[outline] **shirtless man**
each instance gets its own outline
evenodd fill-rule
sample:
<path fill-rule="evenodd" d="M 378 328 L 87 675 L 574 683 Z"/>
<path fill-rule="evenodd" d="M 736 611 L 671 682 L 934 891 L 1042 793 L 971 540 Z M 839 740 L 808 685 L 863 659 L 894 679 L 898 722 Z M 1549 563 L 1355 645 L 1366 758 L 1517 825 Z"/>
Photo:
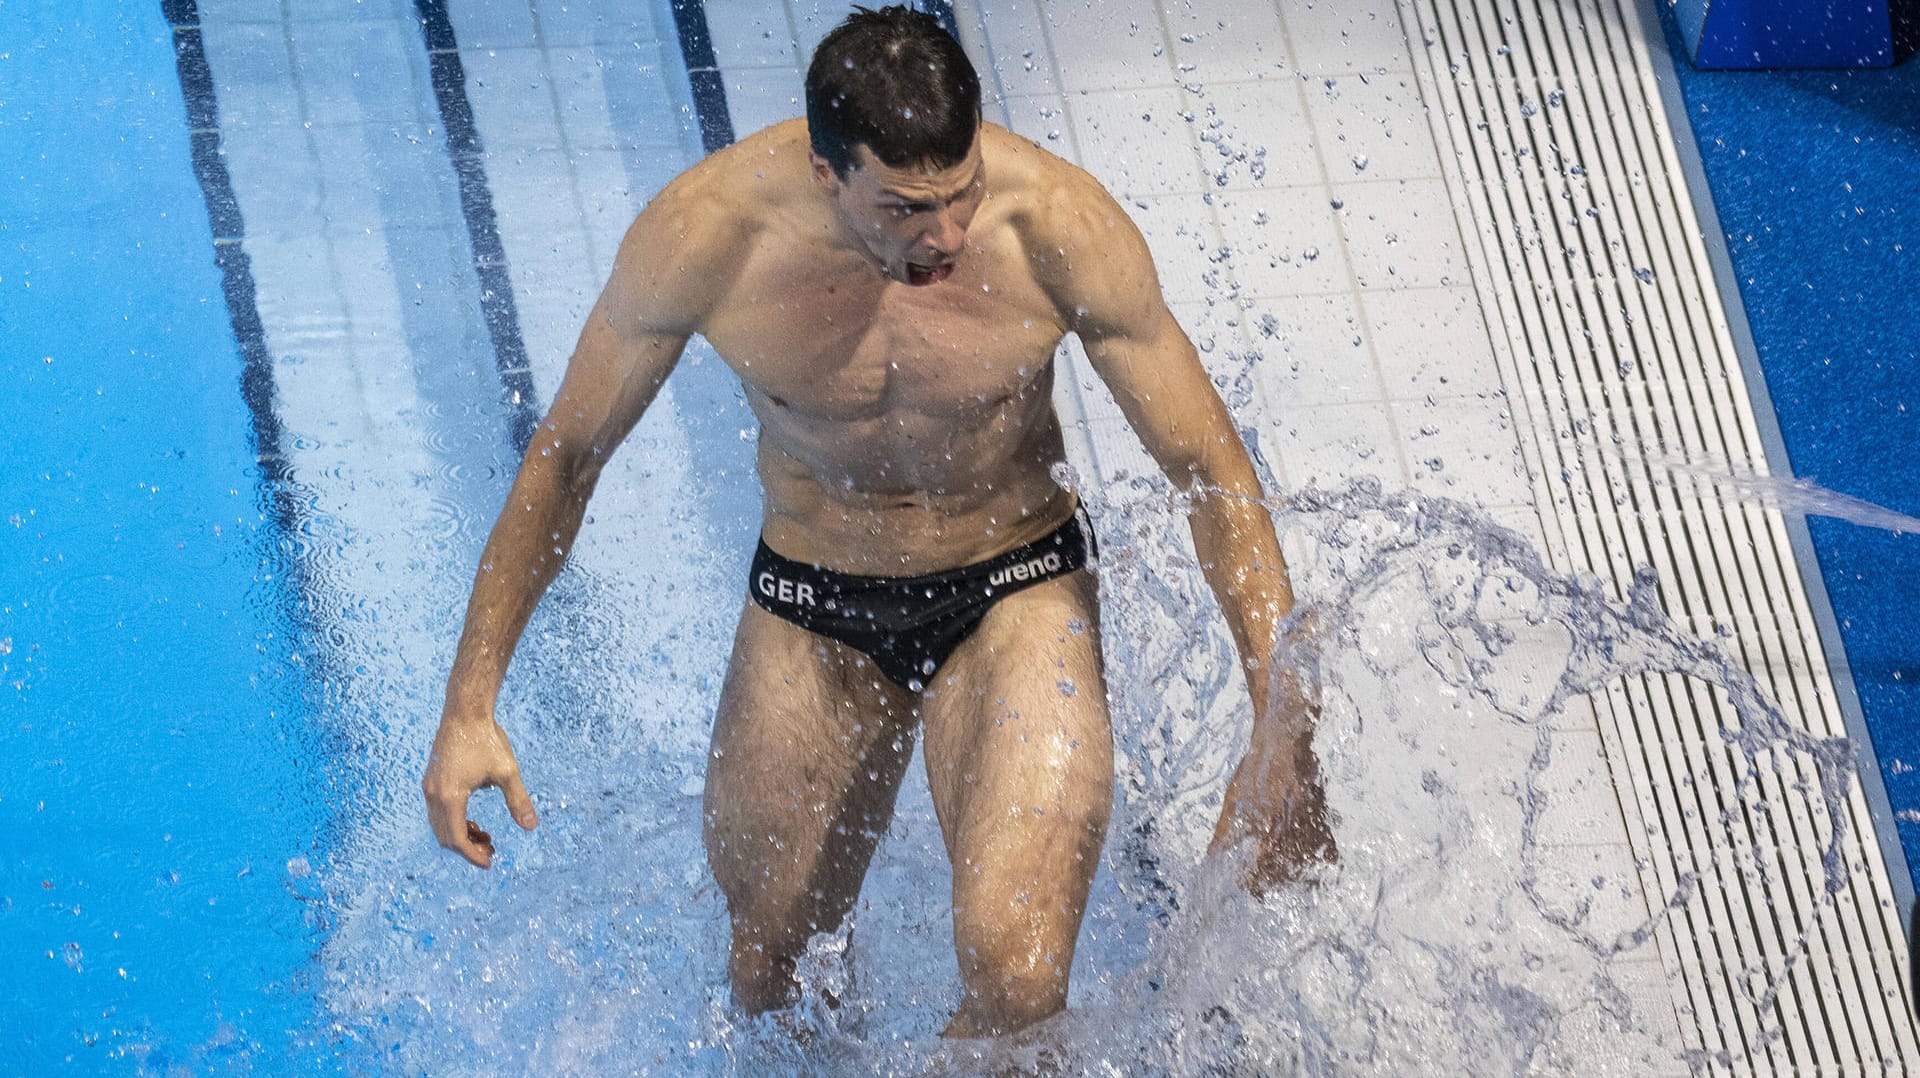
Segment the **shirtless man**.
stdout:
<path fill-rule="evenodd" d="M 716 717 L 705 795 L 705 845 L 731 914 L 730 982 L 738 1005 L 764 1011 L 793 1000 L 795 962 L 812 933 L 835 930 L 849 911 L 893 806 L 918 726 L 952 872 L 954 934 L 965 994 L 947 1034 L 992 1037 L 1059 1012 L 1108 817 L 1114 768 L 1087 523 L 1050 471 L 1065 453 L 1051 397 L 1057 343 L 1075 332 L 1144 444 L 1178 487 L 1203 491 L 1190 520 L 1195 547 L 1239 649 L 1256 710 L 1252 747 L 1231 781 L 1214 845 L 1258 839 L 1249 885 L 1260 890 L 1333 853 L 1310 744 L 1314 710 L 1292 675 L 1265 668 L 1293 596 L 1252 465 L 1194 350 L 1163 302 L 1147 246 L 1115 201 L 1089 175 L 981 118 L 979 80 L 961 49 L 930 17 L 899 7 L 854 14 L 819 46 L 807 78 L 807 119 L 782 122 L 704 160 L 666 186 L 633 223 L 483 554 L 423 787 L 437 840 L 484 869 L 495 847 L 465 813 L 473 790 L 498 786 L 516 823 L 531 830 L 537 815 L 493 706 L 518 638 L 576 535 L 598 476 L 697 332 L 740 377 L 759 423 L 765 524 Z"/>

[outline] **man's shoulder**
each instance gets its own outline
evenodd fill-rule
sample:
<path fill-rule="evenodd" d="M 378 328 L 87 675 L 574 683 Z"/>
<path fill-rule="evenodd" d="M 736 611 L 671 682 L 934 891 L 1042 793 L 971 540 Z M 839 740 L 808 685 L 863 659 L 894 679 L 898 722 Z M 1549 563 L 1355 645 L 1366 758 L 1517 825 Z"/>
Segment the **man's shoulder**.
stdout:
<path fill-rule="evenodd" d="M 773 225 L 805 204 L 806 180 L 803 124 L 797 149 L 792 124 L 780 124 L 712 153 L 674 178 L 646 204 L 629 229 L 610 283 L 654 324 L 692 332 L 726 292 Z"/>
<path fill-rule="evenodd" d="M 709 245 L 722 238 L 744 238 L 806 197 L 808 179 L 804 125 L 798 120 L 779 123 L 713 152 L 678 175 L 649 204 L 647 211 L 675 217 L 680 226 L 696 232 L 687 237 Z"/>
<path fill-rule="evenodd" d="M 1086 230 L 1110 218 L 1126 216 L 1117 202 L 1091 173 L 1028 139 L 997 125 L 983 124 L 984 147 L 993 162 L 993 197 L 1006 200 L 1010 217 L 1029 242 L 1051 247 L 1072 242 Z"/>
<path fill-rule="evenodd" d="M 1098 301 L 1099 294 L 1111 292 L 1111 279 L 1153 278 L 1153 266 L 1134 224 L 1117 201 L 1091 173 L 1012 132 L 988 125 L 986 146 L 994 161 L 994 198 L 1006 200 L 1008 218 L 1019 233 L 1037 282 L 1068 312 Z"/>

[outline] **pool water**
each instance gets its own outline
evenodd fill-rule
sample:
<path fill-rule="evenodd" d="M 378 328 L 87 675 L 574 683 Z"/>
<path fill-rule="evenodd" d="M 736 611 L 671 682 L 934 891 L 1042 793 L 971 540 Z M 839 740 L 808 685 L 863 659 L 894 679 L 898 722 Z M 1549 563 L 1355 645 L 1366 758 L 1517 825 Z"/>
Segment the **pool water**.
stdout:
<path fill-rule="evenodd" d="M 0 1070 L 21 1073 L 979 1073 L 1007 1067 L 1080 1074 L 1676 1073 L 1709 1063 L 1680 1031 L 1657 950 L 1663 920 L 1718 899 L 1716 881 L 1776 871 L 1721 818 L 1726 849 L 1675 880 L 1581 842 L 1614 795 L 1588 694 L 1666 674 L 1730 702 L 1724 754 L 1747 808 L 1805 817 L 1838 850 L 1844 747 L 1794 732 L 1721 649 L 1670 624 L 1646 587 L 1623 596 L 1547 570 L 1527 540 L 1469 505 L 1355 482 L 1294 489 L 1275 509 L 1302 595 L 1323 620 L 1321 749 L 1343 854 L 1340 866 L 1261 905 L 1234 887 L 1235 865 L 1202 858 L 1249 715 L 1235 660 L 1184 538 L 1184 502 L 1155 477 L 1104 481 L 1070 468 L 1101 533 L 1105 629 L 1120 754 L 1115 816 L 1075 965 L 1073 1010 L 1024 1039 L 992 1046 L 937 1038 L 957 999 L 943 851 L 923 777 L 913 769 L 848 930 L 813 941 L 792 1020 L 746 1020 L 726 1006 L 724 906 L 701 855 L 699 810 L 708 730 L 757 520 L 750 416 L 721 364 L 698 344 L 605 478 L 582 543 L 531 625 L 500 705 L 543 822 L 522 835 L 489 793 L 474 814 L 501 844 L 496 870 L 480 874 L 432 844 L 416 788 L 475 560 L 515 465 L 515 432 L 532 403 L 501 393 L 498 298 L 476 297 L 469 193 L 423 166 L 447 153 L 429 63 L 385 75 L 359 56 L 348 98 L 384 117 L 355 165 L 391 174 L 371 209 L 332 195 L 338 133 L 301 116 L 222 115 L 221 122 L 278 125 L 305 151 L 260 185 L 261 160 L 216 156 L 183 101 L 178 6 L 89 3 L 0 7 L 0 317 L 17 405 L 0 429 L 0 834 L 0 962 L 8 969 Z M 556 169 L 598 216 L 622 217 L 699 151 L 693 122 L 668 111 L 624 148 L 624 197 L 607 196 L 550 146 L 497 147 L 496 168 Z M 306 212 L 324 240 L 225 217 L 220 162 Z M 523 310 L 536 396 L 592 295 L 585 281 L 564 310 Z M 1736 971 L 1759 1016 L 1740 1036 L 1765 1042 L 1777 967 Z M 1257 355 L 1212 356 L 1230 404 L 1243 415 Z M 338 312 L 274 268 L 300 259 L 352 301 Z M 398 41 L 399 18 L 349 41 L 367 54 Z M 1809 889 L 1831 898 L 1853 867 L 1833 858 Z M 586 271 L 534 261 L 514 267 L 522 282 Z M 274 392 L 242 378 L 270 343 Z M 321 75 L 285 74 L 314 98 Z"/>

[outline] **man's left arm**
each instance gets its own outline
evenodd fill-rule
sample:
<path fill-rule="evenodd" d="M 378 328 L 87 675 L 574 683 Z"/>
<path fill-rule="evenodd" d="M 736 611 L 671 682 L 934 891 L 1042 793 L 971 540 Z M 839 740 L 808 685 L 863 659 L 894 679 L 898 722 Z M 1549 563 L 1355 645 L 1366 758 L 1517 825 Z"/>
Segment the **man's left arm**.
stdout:
<path fill-rule="evenodd" d="M 1124 212 L 1098 184 L 1081 174 L 1054 201 L 1051 258 L 1040 273 L 1135 432 L 1175 486 L 1196 493 L 1189 520 L 1198 561 L 1228 623 L 1243 665 L 1255 712 L 1249 752 L 1235 771 L 1213 842 L 1214 850 L 1254 837 L 1260 842 L 1249 884 L 1256 892 L 1296 876 L 1308 861 L 1333 859 L 1334 850 L 1311 743 L 1318 710 L 1308 688 L 1290 669 L 1271 669 L 1280 624 L 1294 604 L 1291 583 L 1253 464 L 1191 341 L 1167 308 L 1146 243 Z"/>

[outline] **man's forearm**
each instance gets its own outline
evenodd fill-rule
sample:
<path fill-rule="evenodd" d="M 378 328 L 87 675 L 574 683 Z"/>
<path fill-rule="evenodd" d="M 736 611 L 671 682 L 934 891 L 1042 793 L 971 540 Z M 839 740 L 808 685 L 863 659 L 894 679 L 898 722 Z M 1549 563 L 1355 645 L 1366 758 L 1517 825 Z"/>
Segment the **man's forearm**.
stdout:
<path fill-rule="evenodd" d="M 1251 494 L 1224 490 L 1210 491 L 1194 504 L 1189 521 L 1198 559 L 1227 621 L 1243 663 L 1258 717 L 1265 715 L 1270 672 L 1268 668 L 1277 639 L 1277 625 L 1293 607 L 1292 587 L 1268 511 L 1259 499 L 1257 484 Z"/>
<path fill-rule="evenodd" d="M 505 675 L 517 643 L 542 595 L 560 570 L 581 526 L 592 484 L 556 454 L 529 453 L 483 550 L 448 686 L 449 711 L 465 707 L 489 708 Z"/>

